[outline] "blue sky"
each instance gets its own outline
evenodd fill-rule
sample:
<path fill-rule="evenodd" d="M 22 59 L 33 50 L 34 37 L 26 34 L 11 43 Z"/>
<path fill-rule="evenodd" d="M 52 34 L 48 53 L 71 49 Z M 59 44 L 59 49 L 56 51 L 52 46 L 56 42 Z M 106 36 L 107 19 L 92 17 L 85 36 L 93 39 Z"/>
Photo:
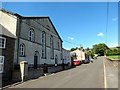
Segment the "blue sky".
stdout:
<path fill-rule="evenodd" d="M 92 45 L 100 43 L 105 43 L 109 46 L 117 46 L 118 42 L 118 3 L 116 2 L 111 2 L 109 3 L 108 22 L 108 29 L 106 34 L 106 28 L 107 10 L 107 3 L 105 2 L 75 2 L 77 3 L 69 2 L 46 2 L 47 3 L 39 2 L 35 3 L 31 2 L 30 4 L 30 2 L 24 3 L 26 2 L 20 3 L 21 2 L 16 3 L 10 2 L 8 3 L 2 3 L 2 8 L 19 14 L 25 16 L 49 16 L 57 30 L 63 41 L 63 47 L 67 49 L 69 49 L 73 47 L 80 47 L 80 43 L 84 48 L 90 47 L 91 49 Z"/>

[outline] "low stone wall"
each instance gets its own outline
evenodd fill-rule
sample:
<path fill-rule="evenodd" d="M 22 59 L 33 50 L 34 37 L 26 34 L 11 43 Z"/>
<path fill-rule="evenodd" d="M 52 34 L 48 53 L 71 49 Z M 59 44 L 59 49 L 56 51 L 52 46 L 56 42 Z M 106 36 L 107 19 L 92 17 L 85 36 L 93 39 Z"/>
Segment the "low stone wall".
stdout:
<path fill-rule="evenodd" d="M 14 70 L 12 77 L 12 80 L 15 81 L 20 81 L 21 79 L 21 75 L 20 70 Z"/>
<path fill-rule="evenodd" d="M 37 78 L 43 75 L 43 68 L 40 68 L 36 69 L 30 69 L 28 73 L 28 79 L 32 79 Z"/>
<path fill-rule="evenodd" d="M 37 78 L 43 75 L 43 69 L 42 68 L 34 69 L 32 68 L 28 70 L 28 77 L 26 78 L 31 79 Z M 13 77 L 13 81 L 21 81 L 21 75 L 20 70 L 14 70 L 13 75 L 12 79 Z"/>
<path fill-rule="evenodd" d="M 48 67 L 48 73 L 53 73 L 58 72 L 63 70 L 63 66 L 51 66 L 53 67 Z"/>
<path fill-rule="evenodd" d="M 65 65 L 64 68 L 65 70 L 70 69 L 71 69 L 71 65 Z"/>

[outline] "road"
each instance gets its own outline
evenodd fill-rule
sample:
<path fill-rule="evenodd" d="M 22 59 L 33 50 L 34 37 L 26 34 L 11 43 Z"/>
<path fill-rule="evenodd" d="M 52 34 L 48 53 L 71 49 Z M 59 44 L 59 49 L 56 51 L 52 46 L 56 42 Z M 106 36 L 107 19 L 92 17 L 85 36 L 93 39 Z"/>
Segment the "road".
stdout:
<path fill-rule="evenodd" d="M 103 59 L 102 61 L 103 57 L 99 58 L 92 63 L 87 64 L 83 64 L 74 68 L 60 72 L 50 75 L 41 77 L 37 79 L 31 80 L 24 82 L 21 84 L 15 86 L 9 87 L 12 88 L 104 88 L 104 78 L 103 74 L 104 76 L 103 67 Z"/>

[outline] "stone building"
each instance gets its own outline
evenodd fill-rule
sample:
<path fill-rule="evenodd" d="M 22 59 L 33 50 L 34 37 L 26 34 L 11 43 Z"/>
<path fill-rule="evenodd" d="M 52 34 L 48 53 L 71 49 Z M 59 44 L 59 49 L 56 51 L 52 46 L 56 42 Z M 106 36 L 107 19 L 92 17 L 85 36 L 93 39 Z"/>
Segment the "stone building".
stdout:
<path fill-rule="evenodd" d="M 14 61 L 13 59 L 14 65 L 14 70 L 17 69 L 19 69 L 19 63 L 24 60 L 28 62 L 28 66 L 29 68 L 33 68 L 35 70 L 39 70 L 43 65 L 47 64 L 47 66 L 49 66 L 48 70 L 52 69 L 52 65 L 54 69 L 55 68 L 59 67 L 62 63 L 62 42 L 63 42 L 57 31 L 52 22 L 50 18 L 48 17 L 25 17 L 20 15 L 16 13 L 11 12 L 6 10 L 0 9 L 0 15 L 2 16 L 1 19 L 0 24 L 3 26 L 11 33 L 16 37 L 15 41 L 14 57 Z M 55 66 L 57 67 L 54 67 Z"/>

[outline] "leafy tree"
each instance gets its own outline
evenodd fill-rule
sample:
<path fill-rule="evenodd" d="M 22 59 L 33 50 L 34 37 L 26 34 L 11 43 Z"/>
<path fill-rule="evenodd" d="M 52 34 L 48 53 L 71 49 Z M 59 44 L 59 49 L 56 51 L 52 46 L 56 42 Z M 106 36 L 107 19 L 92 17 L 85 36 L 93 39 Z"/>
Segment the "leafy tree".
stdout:
<path fill-rule="evenodd" d="M 73 51 L 78 49 L 78 47 L 74 48 L 71 48 L 70 51 Z"/>
<path fill-rule="evenodd" d="M 88 51 L 91 49 L 89 48 L 85 49 Z"/>
<path fill-rule="evenodd" d="M 117 48 L 111 48 L 107 50 L 107 54 L 108 56 L 111 55 L 120 55 L 120 51 L 119 47 L 115 47 Z"/>
<path fill-rule="evenodd" d="M 103 43 L 99 43 L 101 44 L 97 44 L 93 45 L 93 49 L 92 50 L 94 54 L 99 54 L 97 55 L 102 56 L 106 55 L 106 50 L 108 50 L 109 49 L 107 45 Z"/>

